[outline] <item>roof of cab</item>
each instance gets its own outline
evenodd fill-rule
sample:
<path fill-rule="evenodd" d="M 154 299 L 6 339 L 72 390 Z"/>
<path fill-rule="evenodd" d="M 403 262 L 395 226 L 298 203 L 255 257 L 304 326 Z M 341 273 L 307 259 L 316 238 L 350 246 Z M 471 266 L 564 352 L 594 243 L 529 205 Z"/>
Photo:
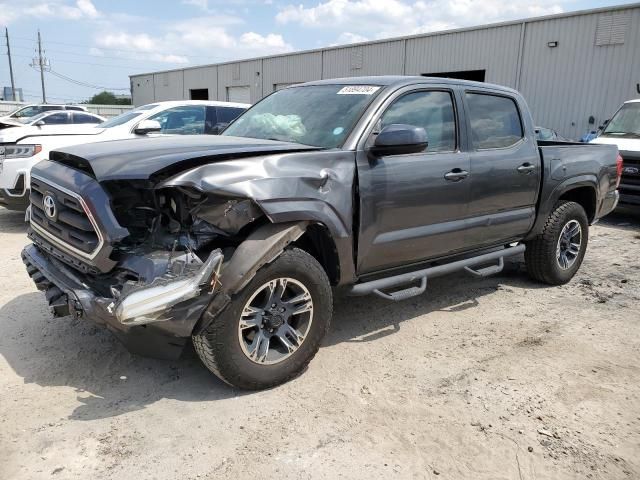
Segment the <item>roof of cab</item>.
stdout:
<path fill-rule="evenodd" d="M 294 86 L 304 85 L 308 86 L 313 85 L 373 85 L 387 87 L 398 87 L 415 84 L 444 84 L 459 85 L 476 88 L 487 88 L 512 93 L 519 93 L 515 90 L 504 86 L 488 83 L 471 81 L 451 78 L 419 76 L 363 76 L 361 77 L 353 77 L 329 79 L 313 81 L 296 85 Z"/>

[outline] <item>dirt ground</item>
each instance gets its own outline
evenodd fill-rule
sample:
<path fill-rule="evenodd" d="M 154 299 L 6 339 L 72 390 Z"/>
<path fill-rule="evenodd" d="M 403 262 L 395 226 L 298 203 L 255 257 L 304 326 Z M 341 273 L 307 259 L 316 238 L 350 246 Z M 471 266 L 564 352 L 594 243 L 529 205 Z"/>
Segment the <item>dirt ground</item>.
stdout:
<path fill-rule="evenodd" d="M 27 242 L 21 215 L 0 209 L 0 479 L 210 479 L 214 478 L 351 479 L 624 479 L 640 479 L 640 215 L 616 214 L 592 228 L 588 253 L 578 276 L 565 287 L 547 288 L 527 279 L 521 257 L 511 261 L 501 275 L 481 280 L 461 274 L 432 280 L 426 294 L 395 305 L 376 298 L 337 299 L 331 332 L 309 369 L 295 381 L 269 391 L 250 393 L 232 390 L 207 372 L 192 352 L 178 362 L 159 361 L 130 355 L 109 333 L 83 320 L 51 319 L 43 294 L 35 290 L 20 261 L 20 250 Z"/>

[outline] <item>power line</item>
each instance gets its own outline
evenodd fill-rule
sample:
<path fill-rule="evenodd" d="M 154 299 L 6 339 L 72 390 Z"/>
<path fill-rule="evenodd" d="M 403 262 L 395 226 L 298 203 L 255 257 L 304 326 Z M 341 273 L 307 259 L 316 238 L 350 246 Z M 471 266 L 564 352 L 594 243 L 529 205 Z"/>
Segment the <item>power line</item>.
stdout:
<path fill-rule="evenodd" d="M 177 63 L 175 62 L 169 62 L 162 60 L 154 60 L 132 57 L 118 57 L 87 53 L 81 53 L 64 51 L 53 49 L 48 48 L 47 51 L 50 52 L 68 55 L 87 57 L 120 60 L 133 60 L 142 62 L 159 63 Z M 31 50 L 31 47 L 19 46 L 14 45 L 14 49 L 17 48 L 25 50 Z M 151 53 L 155 53 L 153 52 L 137 52 L 141 55 Z"/>
<path fill-rule="evenodd" d="M 181 56 L 191 58 L 202 58 L 218 60 L 224 60 L 224 57 L 205 55 L 197 55 L 177 53 L 169 53 L 161 51 L 147 51 L 102 47 L 93 45 L 81 44 L 73 44 L 64 42 L 52 41 L 47 40 L 47 44 L 56 44 L 77 47 L 95 48 L 101 50 L 120 52 L 125 52 L 139 54 L 148 54 L 171 55 Z M 23 37 L 12 37 L 15 39 L 27 40 L 33 42 L 35 39 Z"/>
<path fill-rule="evenodd" d="M 84 65 L 97 66 L 111 68 L 133 69 L 140 68 L 138 64 L 137 66 L 131 65 L 107 64 L 79 61 L 66 60 L 62 60 L 56 59 L 56 63 L 66 63 Z M 12 57 L 29 58 L 31 59 L 32 57 L 24 55 L 18 55 L 12 54 Z"/>
<path fill-rule="evenodd" d="M 95 89 L 102 90 L 108 90 L 127 91 L 131 88 L 123 88 L 109 87 L 99 86 L 80 81 L 69 77 L 49 69 L 49 73 L 57 77 L 72 83 L 82 86 Z"/>

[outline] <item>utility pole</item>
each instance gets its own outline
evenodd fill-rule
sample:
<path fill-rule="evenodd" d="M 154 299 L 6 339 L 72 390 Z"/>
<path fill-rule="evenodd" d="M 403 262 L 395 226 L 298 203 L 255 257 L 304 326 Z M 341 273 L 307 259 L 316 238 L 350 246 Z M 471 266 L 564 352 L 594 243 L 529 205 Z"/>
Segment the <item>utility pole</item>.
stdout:
<path fill-rule="evenodd" d="M 14 78 L 13 74 L 12 63 L 9 40 L 8 29 L 9 28 L 5 27 L 5 32 L 7 48 L 7 52 L 9 65 L 10 77 L 13 100 L 14 101 L 16 101 L 16 95 Z"/>
<path fill-rule="evenodd" d="M 46 98 L 44 76 L 44 70 L 50 70 L 50 63 L 43 55 L 41 43 L 41 37 L 39 29 L 38 32 L 38 57 L 33 59 L 30 66 L 40 71 L 42 91 L 42 102 L 46 104 Z"/>
<path fill-rule="evenodd" d="M 39 62 L 41 79 L 42 91 L 42 99 L 43 103 L 46 103 L 45 82 L 44 81 L 44 69 L 42 53 L 41 42 L 41 37 L 39 29 L 38 32 L 38 46 Z"/>

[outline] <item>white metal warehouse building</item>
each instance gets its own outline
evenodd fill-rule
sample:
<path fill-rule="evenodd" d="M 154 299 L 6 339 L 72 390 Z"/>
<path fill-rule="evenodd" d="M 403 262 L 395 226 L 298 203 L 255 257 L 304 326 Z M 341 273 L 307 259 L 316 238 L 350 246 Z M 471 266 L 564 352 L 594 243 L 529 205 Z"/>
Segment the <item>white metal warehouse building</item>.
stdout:
<path fill-rule="evenodd" d="M 567 138 L 578 139 L 584 132 L 594 129 L 613 114 L 623 101 L 640 97 L 640 3 L 632 4 L 426 34 L 201 66 L 130 76 L 131 89 L 134 106 L 164 100 L 197 99 L 221 100 L 253 103 L 281 87 L 312 80 L 369 75 L 435 75 L 484 81 L 508 86 L 523 92 L 533 113 L 536 124 L 554 129 Z"/>

